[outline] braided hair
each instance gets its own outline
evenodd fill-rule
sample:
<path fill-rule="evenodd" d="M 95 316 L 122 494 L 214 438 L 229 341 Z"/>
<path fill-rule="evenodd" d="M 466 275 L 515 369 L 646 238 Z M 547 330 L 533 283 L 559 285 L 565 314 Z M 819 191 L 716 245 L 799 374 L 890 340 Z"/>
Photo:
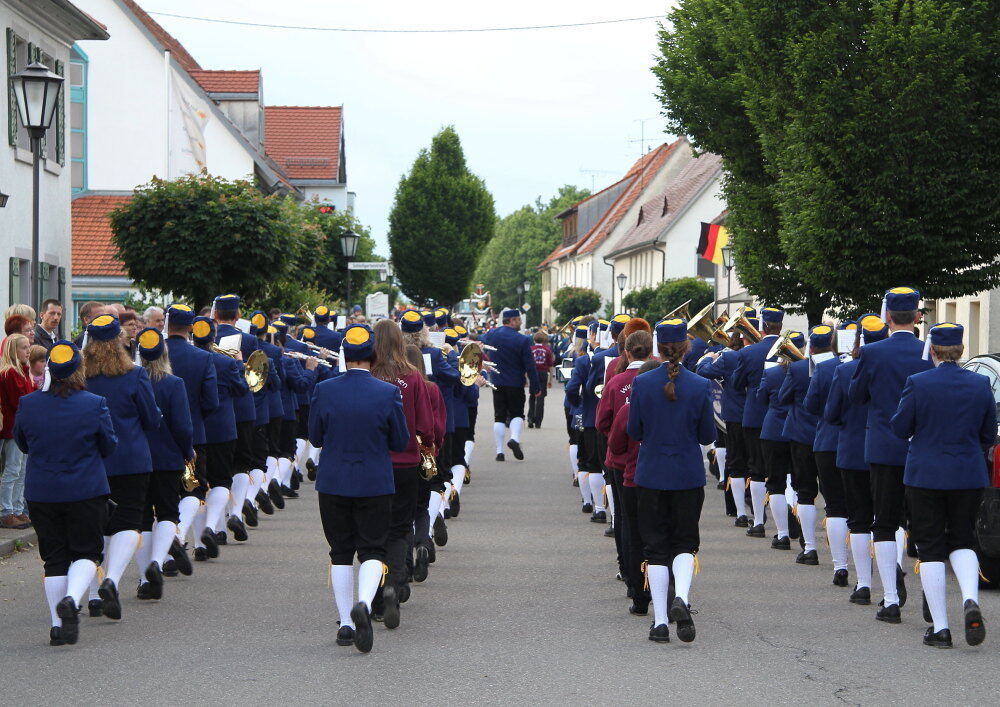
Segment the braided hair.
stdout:
<path fill-rule="evenodd" d="M 679 374 L 683 357 L 688 352 L 690 345 L 689 339 L 684 341 L 673 343 L 660 343 L 658 346 L 660 358 L 664 361 L 663 365 L 667 366 L 668 376 L 668 380 L 663 389 L 664 396 L 667 400 L 676 401 L 675 379 Z"/>

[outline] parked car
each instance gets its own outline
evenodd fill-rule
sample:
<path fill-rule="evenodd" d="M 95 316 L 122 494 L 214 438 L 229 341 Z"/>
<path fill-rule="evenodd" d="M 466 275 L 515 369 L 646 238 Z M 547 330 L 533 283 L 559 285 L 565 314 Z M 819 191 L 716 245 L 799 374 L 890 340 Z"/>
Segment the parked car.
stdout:
<path fill-rule="evenodd" d="M 998 424 L 997 443 L 989 451 L 987 456 L 991 478 L 992 488 L 987 490 L 977 523 L 977 534 L 988 530 L 992 537 L 1000 526 L 1000 424 Z M 986 539 L 984 543 L 978 545 L 976 549 L 980 562 L 981 570 L 988 583 L 981 583 L 985 587 L 1000 588 L 1000 543 Z M 989 379 L 998 408 L 998 418 L 1000 418 L 1000 354 L 987 354 L 970 358 L 963 367 L 985 376 Z M 987 546 L 985 550 L 983 544 Z"/>

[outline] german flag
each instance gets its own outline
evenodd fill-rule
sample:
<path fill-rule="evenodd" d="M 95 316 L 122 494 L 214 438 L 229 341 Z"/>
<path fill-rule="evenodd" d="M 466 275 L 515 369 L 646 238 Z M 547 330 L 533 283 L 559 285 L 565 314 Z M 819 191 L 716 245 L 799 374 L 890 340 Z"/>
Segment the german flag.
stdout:
<path fill-rule="evenodd" d="M 722 248 L 728 244 L 729 240 L 728 230 L 724 226 L 702 222 L 699 243 L 697 249 L 697 253 L 703 258 L 717 264 L 722 264 Z"/>

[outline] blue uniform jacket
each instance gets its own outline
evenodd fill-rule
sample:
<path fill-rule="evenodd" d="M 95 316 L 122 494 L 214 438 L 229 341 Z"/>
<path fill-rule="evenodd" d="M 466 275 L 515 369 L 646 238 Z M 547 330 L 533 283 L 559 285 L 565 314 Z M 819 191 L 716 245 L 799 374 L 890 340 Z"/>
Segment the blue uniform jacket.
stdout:
<path fill-rule="evenodd" d="M 240 334 L 240 348 L 244 364 L 253 352 L 259 349 L 258 341 L 256 337 L 244 332 L 229 324 L 222 323 L 217 325 L 216 344 L 222 337 Z M 254 397 L 250 395 L 237 397 L 234 401 L 235 418 L 237 423 L 250 422 L 256 422 L 256 409 Z"/>
<path fill-rule="evenodd" d="M 990 486 L 984 449 L 997 440 L 997 407 L 989 381 L 986 377 L 949 362 L 939 364 L 936 368 L 910 376 L 905 383 L 898 408 L 891 420 L 891 428 L 899 438 L 910 438 L 904 473 L 904 483 L 908 486 L 935 489 L 975 489 Z"/>
<path fill-rule="evenodd" d="M 922 359 L 923 343 L 910 332 L 895 332 L 886 339 L 861 347 L 857 365 L 849 389 L 849 395 L 854 403 L 869 403 L 865 452 L 867 464 L 905 466 L 908 442 L 895 435 L 890 426 L 890 420 L 898 407 L 904 384 L 908 376 L 931 369 L 931 361 Z"/>
<path fill-rule="evenodd" d="M 490 360 L 497 364 L 500 372 L 493 377 L 493 383 L 498 386 L 523 387 L 527 376 L 530 394 L 539 393 L 539 384 L 531 349 L 531 339 L 508 326 L 499 326 L 484 334 L 481 340 L 488 345 L 495 347 L 497 351 L 487 351 Z"/>
<path fill-rule="evenodd" d="M 867 404 L 856 404 L 851 401 L 849 395 L 849 385 L 857 365 L 857 360 L 851 360 L 835 368 L 828 398 L 823 414 L 824 420 L 838 429 L 837 442 L 837 465 L 839 469 L 868 471 L 869 467 L 865 459 L 865 445 L 868 409 Z"/>
<path fill-rule="evenodd" d="M 303 343 L 289 336 L 286 340 L 285 349 L 289 351 L 301 353 L 309 356 L 318 357 L 316 353 Z M 316 382 L 316 375 L 314 371 L 308 388 L 304 390 L 296 391 L 296 397 L 297 407 L 308 405 L 311 397 L 312 390 Z M 295 363 L 298 368 L 305 372 L 304 363 L 300 360 L 290 359 Z"/>
<path fill-rule="evenodd" d="M 162 417 L 157 405 L 148 375 L 143 368 L 136 366 L 123 375 L 110 377 L 101 375 L 87 379 L 87 390 L 106 399 L 118 440 L 114 453 L 105 459 L 105 468 L 108 476 L 115 476 L 152 472 L 152 465 L 149 448 L 145 432 L 159 427 Z"/>
<path fill-rule="evenodd" d="M 701 339 L 696 337 L 690 340 L 689 351 L 683 356 L 682 365 L 689 370 L 695 371 L 696 365 L 699 360 L 709 349 L 708 344 Z"/>
<path fill-rule="evenodd" d="M 611 347 L 594 353 L 591 359 L 591 365 L 586 384 L 588 390 L 594 391 L 597 385 L 604 383 L 604 378 L 606 370 L 607 362 L 619 356 L 619 352 L 616 344 Z"/>
<path fill-rule="evenodd" d="M 193 430 L 184 382 L 175 375 L 166 375 L 152 383 L 154 398 L 162 416 L 161 424 L 157 429 L 145 431 L 149 447 L 154 471 L 183 471 L 185 460 L 193 458 Z"/>
<path fill-rule="evenodd" d="M 266 341 L 259 341 L 259 347 L 267 355 L 270 363 L 268 383 L 265 388 L 268 408 L 269 419 L 279 419 L 284 417 L 284 407 L 282 403 L 282 391 L 285 385 L 284 380 L 284 361 L 287 357 L 283 356 L 280 348 Z"/>
<path fill-rule="evenodd" d="M 633 379 L 629 400 L 630 404 L 627 432 L 629 437 L 641 442 L 634 480 L 636 486 L 661 490 L 679 490 L 703 487 L 706 482 L 704 462 L 700 445 L 715 442 L 716 434 L 709 381 L 681 367 L 675 381 L 676 401 L 671 401 L 664 398 L 663 389 L 668 379 L 667 366 L 660 366 Z"/>
<path fill-rule="evenodd" d="M 814 445 L 818 421 L 818 417 L 805 408 L 804 401 L 809 388 L 810 381 L 809 370 L 809 359 L 804 359 L 790 364 L 786 375 L 779 391 L 779 402 L 789 408 L 783 430 L 784 436 L 790 440 L 810 447 Z"/>
<path fill-rule="evenodd" d="M 172 372 L 183 380 L 186 388 L 193 429 L 195 445 L 206 444 L 204 417 L 215 410 L 219 405 L 216 372 L 211 353 L 197 348 L 188 342 L 186 338 L 177 336 L 167 337 L 166 344 L 168 349 Z"/>
<path fill-rule="evenodd" d="M 83 500 L 106 495 L 110 493 L 104 459 L 112 455 L 117 445 L 117 437 L 108 404 L 102 397 L 86 391 L 75 391 L 64 398 L 37 390 L 20 399 L 13 429 L 13 438 L 19 449 L 27 455 L 24 496 L 27 501 L 57 503 Z"/>
<path fill-rule="evenodd" d="M 299 404 L 298 395 L 309 390 L 316 377 L 315 370 L 311 371 L 306 370 L 297 360 L 282 356 L 283 366 L 284 384 L 281 394 L 281 398 L 284 411 L 283 420 L 295 420 Z"/>
<path fill-rule="evenodd" d="M 206 442 L 212 444 L 232 441 L 237 438 L 235 410 L 237 402 L 250 395 L 243 373 L 243 366 L 241 362 L 219 353 L 212 353 L 217 379 L 219 406 L 205 417 L 204 421 L 206 434 Z"/>
<path fill-rule="evenodd" d="M 573 408 L 573 414 L 582 414 L 584 427 L 596 427 L 596 410 L 600 400 L 594 395 L 593 390 L 586 385 L 591 367 L 591 355 L 581 355 L 575 359 L 571 376 L 565 387 L 566 396 Z"/>
<path fill-rule="evenodd" d="M 470 386 L 466 386 L 459 383 L 453 387 L 454 397 L 454 404 L 455 424 L 456 428 L 468 428 L 470 425 L 470 409 L 474 408 L 478 403 L 478 387 L 474 384 Z"/>
<path fill-rule="evenodd" d="M 315 333 L 313 342 L 317 345 L 335 352 L 339 351 L 342 343 L 343 335 L 322 325 L 318 325 L 314 327 Z"/>
<path fill-rule="evenodd" d="M 445 355 L 441 349 L 433 346 L 421 347 L 421 352 L 430 356 L 432 372 L 430 378 L 439 387 L 446 409 L 446 432 L 453 432 L 455 428 L 454 401 L 454 388 L 459 382 L 459 373 L 457 365 L 457 354 L 453 357 Z"/>
<path fill-rule="evenodd" d="M 813 452 L 837 452 L 838 427 L 828 422 L 824 417 L 824 410 L 829 396 L 835 370 L 842 362 L 837 355 L 815 365 L 803 403 L 804 409 L 811 415 L 815 416 L 817 420 L 816 431 L 813 447 Z"/>
<path fill-rule="evenodd" d="M 762 428 L 767 405 L 758 400 L 757 392 L 763 373 L 763 365 L 767 354 L 774 343 L 776 335 L 769 335 L 758 342 L 740 349 L 736 369 L 733 375 L 732 384 L 735 390 L 746 395 L 746 401 L 742 421 L 743 427 Z"/>
<path fill-rule="evenodd" d="M 394 477 L 390 451 L 401 452 L 407 448 L 409 436 L 400 390 L 395 385 L 378 380 L 364 369 L 350 369 L 343 375 L 317 384 L 310 403 L 309 438 L 314 447 L 323 448 L 317 471 L 315 486 L 318 492 L 342 496 L 363 497 L 394 494 Z"/>
<path fill-rule="evenodd" d="M 759 403 L 767 408 L 761 426 L 760 439 L 781 442 L 791 441 L 784 433 L 785 424 L 790 407 L 779 400 L 780 389 L 785 379 L 786 373 L 782 367 L 776 365 L 764 370 L 756 395 Z"/>
<path fill-rule="evenodd" d="M 721 415 L 724 422 L 742 423 L 746 400 L 746 393 L 737 391 L 732 381 L 735 373 L 739 355 L 739 351 L 725 350 L 720 357 L 714 360 L 706 358 L 697 366 L 696 373 L 707 378 L 721 380 L 723 384 L 722 408 Z"/>

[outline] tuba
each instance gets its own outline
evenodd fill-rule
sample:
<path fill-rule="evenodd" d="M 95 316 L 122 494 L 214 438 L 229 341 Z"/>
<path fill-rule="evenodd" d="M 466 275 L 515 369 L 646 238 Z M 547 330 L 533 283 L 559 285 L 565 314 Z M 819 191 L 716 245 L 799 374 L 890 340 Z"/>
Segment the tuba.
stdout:
<path fill-rule="evenodd" d="M 759 342 L 763 337 L 762 335 L 746 317 L 745 313 L 749 308 L 743 307 L 738 311 L 737 315 L 727 321 L 720 331 L 728 336 L 731 331 L 736 330 L 746 339 L 753 343 Z"/>
<path fill-rule="evenodd" d="M 258 349 L 251 353 L 244 365 L 244 377 L 250 391 L 255 393 L 261 390 L 266 383 L 268 375 L 268 361 L 267 356 L 263 351 Z"/>
<path fill-rule="evenodd" d="M 195 455 L 191 460 L 185 462 L 185 466 L 182 478 L 182 483 L 184 490 L 190 493 L 195 490 L 200 484 L 195 472 L 196 465 L 197 453 Z"/>
<path fill-rule="evenodd" d="M 714 304 L 709 304 L 695 316 L 688 324 L 688 332 L 689 338 L 699 338 L 709 345 L 720 344 L 727 347 L 731 345 L 730 338 L 719 325 L 719 321 L 711 316 L 711 310 Z"/>
<path fill-rule="evenodd" d="M 806 356 L 790 341 L 793 333 L 791 330 L 786 330 L 775 342 L 767 354 L 766 360 L 776 356 L 785 359 L 789 362 L 803 360 Z"/>
<path fill-rule="evenodd" d="M 667 313 L 662 319 L 679 318 L 686 320 L 690 320 L 691 318 L 688 306 L 692 302 L 689 300 Z"/>

